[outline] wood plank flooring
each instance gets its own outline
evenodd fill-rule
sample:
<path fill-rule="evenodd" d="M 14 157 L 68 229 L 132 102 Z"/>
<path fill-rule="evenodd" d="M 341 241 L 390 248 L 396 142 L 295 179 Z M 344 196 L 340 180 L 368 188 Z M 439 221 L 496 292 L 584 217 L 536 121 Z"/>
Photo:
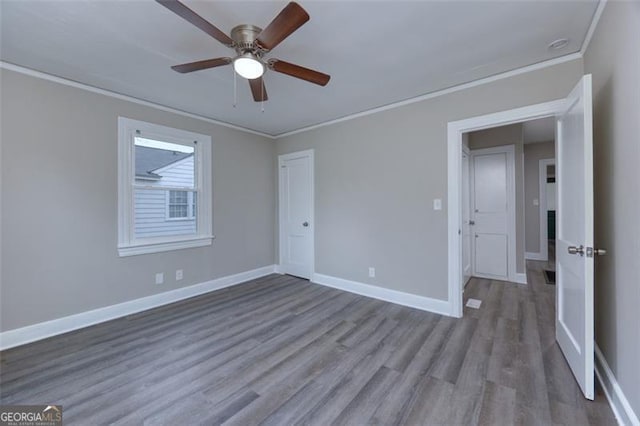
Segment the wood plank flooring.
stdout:
<path fill-rule="evenodd" d="M 281 425 L 302 424 L 325 425 L 411 425 L 532 424 L 599 425 L 616 424 L 601 391 L 593 403 L 583 398 L 554 339 L 554 287 L 545 285 L 540 266 L 529 262 L 530 286 L 473 278 L 464 295 L 483 300 L 480 310 L 466 308 L 462 320 L 444 317 L 316 285 L 297 278 L 276 275 L 0 353 L 0 404 L 54 403 L 64 405 L 64 424 L 171 425 Z"/>

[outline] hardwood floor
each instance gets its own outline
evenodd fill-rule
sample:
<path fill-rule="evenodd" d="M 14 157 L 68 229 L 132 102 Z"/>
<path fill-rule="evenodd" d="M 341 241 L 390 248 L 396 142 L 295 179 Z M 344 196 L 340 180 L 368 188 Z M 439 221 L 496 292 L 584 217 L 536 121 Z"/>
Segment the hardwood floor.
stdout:
<path fill-rule="evenodd" d="M 583 398 L 554 340 L 554 287 L 544 284 L 541 268 L 529 262 L 530 286 L 473 278 L 464 295 L 483 300 L 480 310 L 466 308 L 462 320 L 444 317 L 316 285 L 297 278 L 274 275 L 217 292 L 6 351 L 1 354 L 0 403 L 54 403 L 64 405 L 64 424 L 167 424 L 285 425 L 294 424 L 412 425 L 425 424 L 534 424 L 549 425 L 616 424 L 601 391 L 593 403 Z"/>

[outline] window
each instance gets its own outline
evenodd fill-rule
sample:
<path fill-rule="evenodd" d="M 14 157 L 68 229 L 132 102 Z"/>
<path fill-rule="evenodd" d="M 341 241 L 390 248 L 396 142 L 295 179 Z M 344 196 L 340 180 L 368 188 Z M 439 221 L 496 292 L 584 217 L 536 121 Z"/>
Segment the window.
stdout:
<path fill-rule="evenodd" d="M 120 117 L 119 122 L 119 167 L 118 201 L 119 219 L 119 255 L 125 256 L 209 245 L 212 239 L 211 196 L 211 138 L 208 136 Z"/>
<path fill-rule="evenodd" d="M 171 190 L 168 193 L 166 209 L 167 217 L 166 215 L 166 220 L 190 220 L 195 218 L 196 210 L 196 206 L 195 202 L 196 196 L 194 192 Z"/>

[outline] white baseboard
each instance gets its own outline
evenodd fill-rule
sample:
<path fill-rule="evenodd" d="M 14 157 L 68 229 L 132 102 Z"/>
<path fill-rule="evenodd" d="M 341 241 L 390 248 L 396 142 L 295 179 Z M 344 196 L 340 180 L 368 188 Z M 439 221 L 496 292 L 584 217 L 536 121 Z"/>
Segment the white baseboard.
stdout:
<path fill-rule="evenodd" d="M 514 282 L 521 284 L 527 284 L 527 277 L 526 272 L 524 273 L 516 273 L 514 278 Z"/>
<path fill-rule="evenodd" d="M 542 253 L 532 252 L 525 252 L 525 259 L 528 260 L 545 261 L 549 260 L 543 256 Z"/>
<path fill-rule="evenodd" d="M 314 273 L 311 281 L 318 284 L 373 298 L 426 311 L 448 316 L 452 316 L 451 307 L 450 303 L 447 301 L 420 296 L 367 284 L 334 277 L 326 275 Z"/>
<path fill-rule="evenodd" d="M 595 346 L 595 371 L 614 414 L 617 420 L 620 425 L 636 426 L 640 426 L 640 421 L 637 414 L 633 410 L 630 404 L 619 385 L 615 376 L 611 370 L 603 354 L 597 344 Z"/>
<path fill-rule="evenodd" d="M 165 292 L 133 300 L 40 323 L 0 333 L 0 351 L 75 330 L 136 313 L 199 295 L 231 286 L 268 275 L 275 272 L 275 265 L 270 265 L 252 270 Z"/>

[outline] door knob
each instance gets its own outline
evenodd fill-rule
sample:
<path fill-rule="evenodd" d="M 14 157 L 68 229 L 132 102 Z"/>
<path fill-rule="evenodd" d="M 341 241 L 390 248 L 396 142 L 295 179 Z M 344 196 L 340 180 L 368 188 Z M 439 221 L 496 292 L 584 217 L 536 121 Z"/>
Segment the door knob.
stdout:
<path fill-rule="evenodd" d="M 302 225 L 304 227 L 308 227 L 309 225 L 309 223 L 305 221 Z"/>
<path fill-rule="evenodd" d="M 598 256 L 602 256 L 607 254 L 607 251 L 604 249 L 599 249 L 595 248 L 587 247 L 586 252 L 587 257 L 593 257 L 594 255 Z"/>
<path fill-rule="evenodd" d="M 585 255 L 584 254 L 584 246 L 582 245 L 578 246 L 580 247 L 570 246 L 568 248 L 568 253 L 571 254 L 578 254 L 581 256 Z"/>

